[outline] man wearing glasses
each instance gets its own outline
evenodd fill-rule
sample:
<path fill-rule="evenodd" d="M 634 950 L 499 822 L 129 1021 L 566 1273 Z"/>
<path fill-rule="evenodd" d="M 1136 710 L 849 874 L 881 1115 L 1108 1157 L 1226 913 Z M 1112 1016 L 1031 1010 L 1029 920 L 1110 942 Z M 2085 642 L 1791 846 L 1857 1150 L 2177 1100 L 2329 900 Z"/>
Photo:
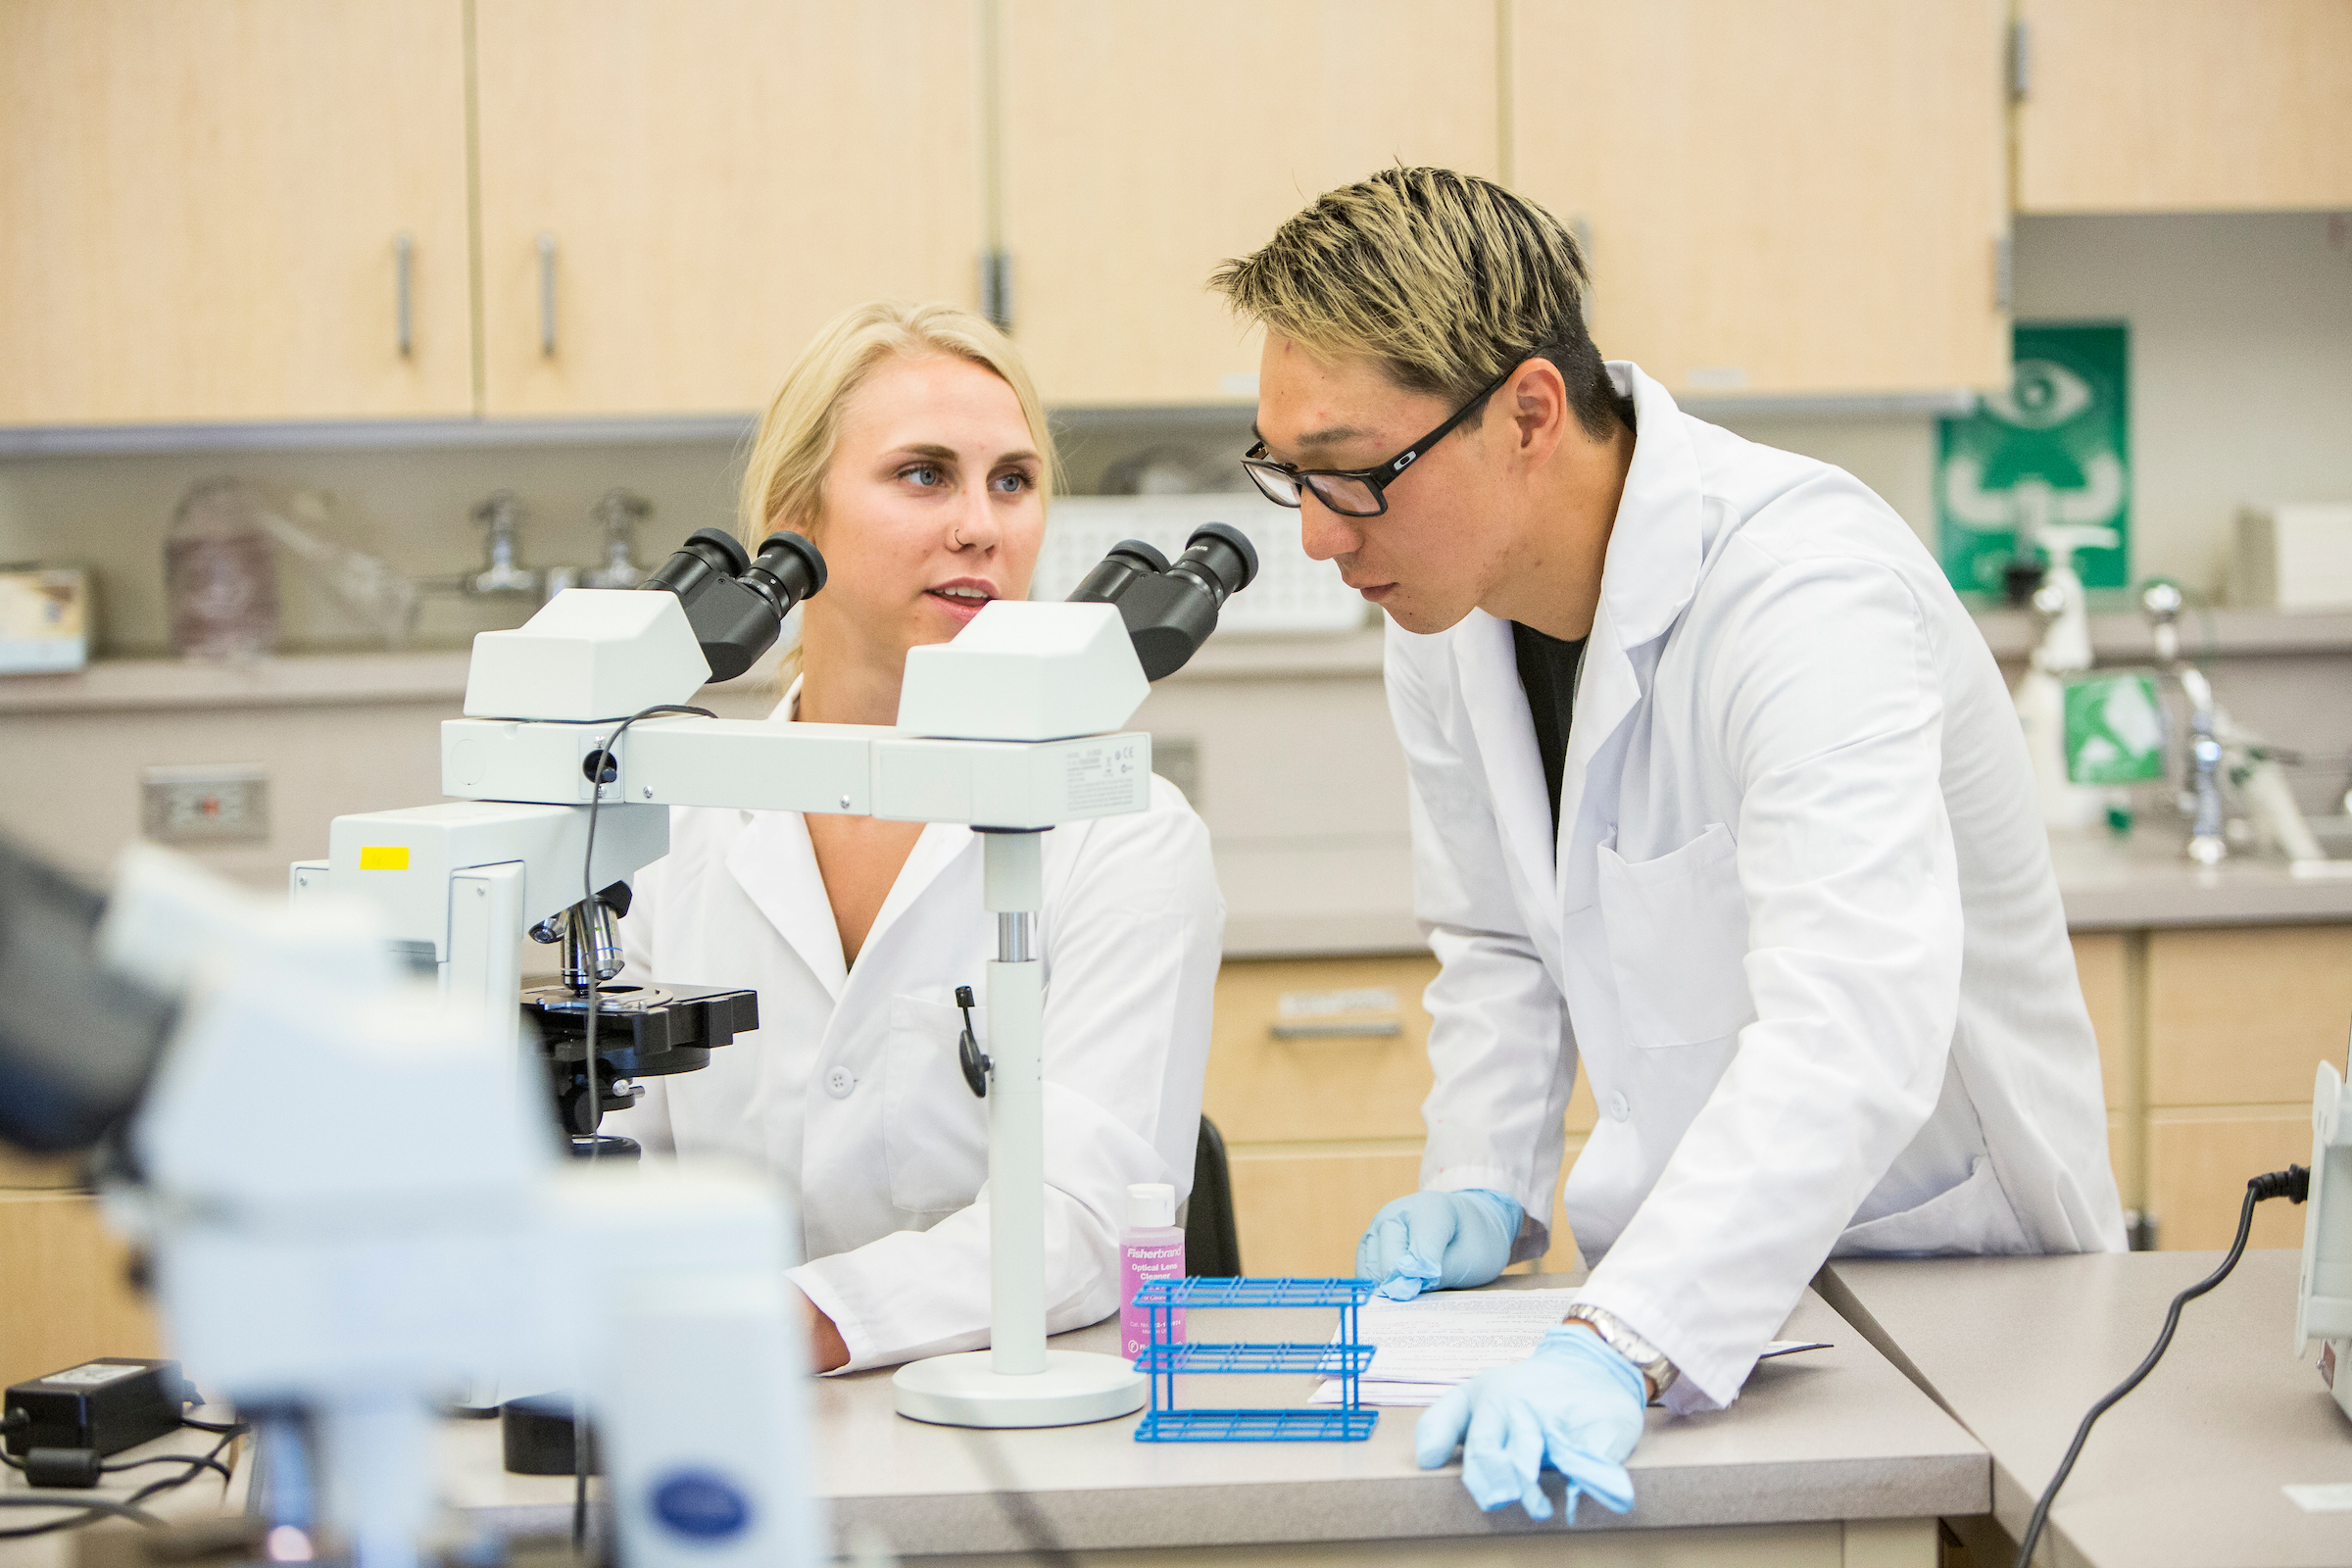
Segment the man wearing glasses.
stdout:
<path fill-rule="evenodd" d="M 2078 983 L 2022 736 L 1990 653 L 1934 562 L 1897 514 L 1848 474 L 1691 419 L 1635 365 L 1603 363 L 1583 324 L 1584 262 L 1551 216 L 1487 181 L 1438 169 L 1395 169 L 1326 195 L 1211 281 L 1266 333 L 1250 476 L 1273 501 L 1301 509 L 1304 545 L 1390 615 L 1386 683 L 1412 782 L 1417 913 L 1443 967 L 1428 993 L 1434 1076 L 1420 1192 L 1387 1204 L 1362 1238 L 1357 1266 L 1390 1296 L 1480 1284 L 1547 1249 L 1566 1106 L 1580 1063 L 1602 1113 L 1560 1197 L 1591 1276 L 1567 1317 L 1529 1360 L 1482 1375 L 1426 1413 L 1416 1434 L 1421 1464 L 1434 1468 L 1463 1446 L 1464 1481 L 1481 1505 L 1550 1515 L 1540 1470 L 1622 1512 L 1633 1500 L 1626 1468 L 1652 1397 L 1676 1414 L 1727 1405 L 1830 1253 L 2062 1252 L 2123 1247 L 2095 1045 Z"/>

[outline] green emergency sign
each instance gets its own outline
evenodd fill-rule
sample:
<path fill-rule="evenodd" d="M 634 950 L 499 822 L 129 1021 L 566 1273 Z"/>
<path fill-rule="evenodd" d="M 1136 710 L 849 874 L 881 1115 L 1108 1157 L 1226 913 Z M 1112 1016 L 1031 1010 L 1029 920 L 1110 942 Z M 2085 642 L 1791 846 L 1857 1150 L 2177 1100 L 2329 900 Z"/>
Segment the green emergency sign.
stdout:
<path fill-rule="evenodd" d="M 1984 397 L 1974 415 L 1941 420 L 1936 489 L 1940 561 L 1953 585 L 1964 592 L 2001 592 L 2006 564 L 2046 526 L 2101 526 L 2116 532 L 2115 547 L 2080 549 L 2074 559 L 2085 588 L 2127 587 L 2130 579 L 2129 325 L 2121 323 L 2017 325 L 2013 330 L 2014 380 L 2005 392 Z"/>

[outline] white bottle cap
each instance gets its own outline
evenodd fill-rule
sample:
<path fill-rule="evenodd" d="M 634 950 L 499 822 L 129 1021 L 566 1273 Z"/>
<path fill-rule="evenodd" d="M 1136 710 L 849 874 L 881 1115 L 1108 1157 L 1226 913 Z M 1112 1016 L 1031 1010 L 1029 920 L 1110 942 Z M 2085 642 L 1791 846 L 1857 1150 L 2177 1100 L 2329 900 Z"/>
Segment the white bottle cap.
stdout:
<path fill-rule="evenodd" d="M 1130 1228 L 1169 1228 L 1175 1225 L 1175 1190 L 1172 1185 L 1161 1183 L 1139 1183 L 1130 1185 L 1127 1190 L 1127 1223 Z"/>

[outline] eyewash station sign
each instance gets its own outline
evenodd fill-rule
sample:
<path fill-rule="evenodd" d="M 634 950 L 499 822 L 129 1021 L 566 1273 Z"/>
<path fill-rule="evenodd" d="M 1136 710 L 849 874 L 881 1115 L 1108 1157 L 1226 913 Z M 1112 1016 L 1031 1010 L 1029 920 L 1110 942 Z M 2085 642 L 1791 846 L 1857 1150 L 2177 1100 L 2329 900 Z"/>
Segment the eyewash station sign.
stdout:
<path fill-rule="evenodd" d="M 2008 390 L 1985 397 L 1974 415 L 1940 420 L 1936 496 L 1940 560 L 1951 582 L 1963 592 L 2001 593 L 2010 562 L 2037 557 L 2054 569 L 2070 564 L 2085 589 L 2130 586 L 2129 325 L 2119 323 L 2017 326 L 2013 338 L 2014 378 Z"/>
<path fill-rule="evenodd" d="M 2129 824 L 2127 799 L 2109 792 L 2162 773 L 2162 723 L 2154 683 L 2142 672 L 2093 674 L 2085 590 L 2130 585 L 2129 328 L 2121 324 L 2017 326 L 2012 384 L 1966 417 L 1941 420 L 1936 487 L 1940 558 L 1949 578 L 1962 591 L 2000 593 L 2027 582 L 2042 629 L 2015 695 L 2045 821 L 2053 827 Z"/>

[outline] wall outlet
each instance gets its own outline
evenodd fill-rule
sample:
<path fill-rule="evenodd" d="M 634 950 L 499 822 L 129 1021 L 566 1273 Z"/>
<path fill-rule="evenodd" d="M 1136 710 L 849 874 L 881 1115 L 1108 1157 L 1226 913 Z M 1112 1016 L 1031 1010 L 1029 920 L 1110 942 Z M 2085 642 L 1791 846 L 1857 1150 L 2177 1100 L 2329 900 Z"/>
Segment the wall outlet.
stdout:
<path fill-rule="evenodd" d="M 270 838 L 268 779 L 261 766 L 250 764 L 201 764 L 148 767 L 142 772 L 142 834 L 150 841 L 163 844 L 193 845 L 260 842 Z"/>

